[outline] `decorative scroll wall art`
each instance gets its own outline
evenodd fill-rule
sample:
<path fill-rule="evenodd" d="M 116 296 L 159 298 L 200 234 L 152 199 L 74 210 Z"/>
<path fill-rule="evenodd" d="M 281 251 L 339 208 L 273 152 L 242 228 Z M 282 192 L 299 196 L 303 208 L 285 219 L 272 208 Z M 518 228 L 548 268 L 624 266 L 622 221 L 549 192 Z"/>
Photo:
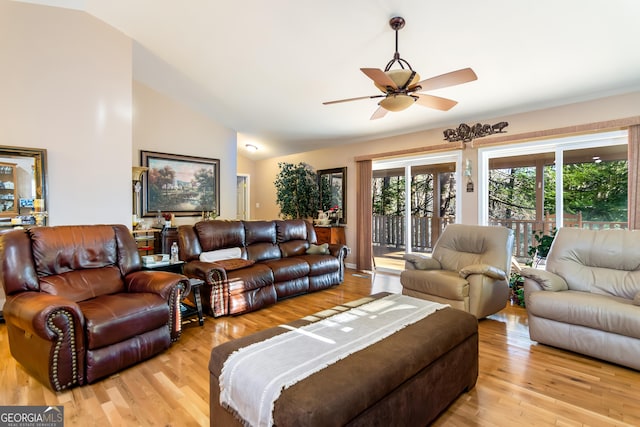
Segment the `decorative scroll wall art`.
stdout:
<path fill-rule="evenodd" d="M 508 126 L 508 122 L 500 122 L 493 125 L 476 123 L 476 124 L 471 126 L 464 123 L 460 124 L 457 129 L 446 129 L 444 132 L 444 140 L 448 142 L 456 142 L 460 141 L 464 143 L 472 142 L 474 139 L 500 133 L 507 133 L 503 130 Z"/>

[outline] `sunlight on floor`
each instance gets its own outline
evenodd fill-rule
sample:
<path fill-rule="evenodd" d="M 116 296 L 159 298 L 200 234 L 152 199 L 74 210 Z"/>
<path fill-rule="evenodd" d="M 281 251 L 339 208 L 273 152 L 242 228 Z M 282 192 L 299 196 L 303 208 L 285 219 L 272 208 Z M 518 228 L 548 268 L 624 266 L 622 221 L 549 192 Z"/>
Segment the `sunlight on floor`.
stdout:
<path fill-rule="evenodd" d="M 372 272 L 360 271 L 351 273 L 353 276 L 361 278 L 368 278 L 372 281 L 371 288 L 371 294 L 382 292 L 397 293 L 402 293 L 402 288 L 400 281 L 399 271 L 389 270 L 391 271 L 380 271 L 379 268 Z"/>
<path fill-rule="evenodd" d="M 398 273 L 404 269 L 404 263 L 405 263 L 404 259 L 399 258 L 383 257 L 376 257 L 374 258 L 376 269 L 397 270 Z"/>

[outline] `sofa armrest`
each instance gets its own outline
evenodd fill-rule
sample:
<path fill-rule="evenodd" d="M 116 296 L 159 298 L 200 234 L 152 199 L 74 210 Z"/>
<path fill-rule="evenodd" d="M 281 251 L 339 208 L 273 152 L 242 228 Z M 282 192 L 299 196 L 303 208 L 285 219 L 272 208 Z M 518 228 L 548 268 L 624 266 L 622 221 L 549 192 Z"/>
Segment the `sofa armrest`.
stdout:
<path fill-rule="evenodd" d="M 556 292 L 568 290 L 568 285 L 564 279 L 560 276 L 545 270 L 530 268 L 526 268 L 521 271 L 521 276 L 534 282 L 543 290 Z"/>
<path fill-rule="evenodd" d="M 329 249 L 329 253 L 333 256 L 337 257 L 338 259 L 342 261 L 346 258 L 348 254 L 348 250 L 346 245 L 340 244 L 330 244 L 328 245 Z"/>
<path fill-rule="evenodd" d="M 189 277 L 198 278 L 204 280 L 206 284 L 212 285 L 226 281 L 227 278 L 225 269 L 215 263 L 195 260 L 186 263 L 183 269 L 184 274 Z"/>
<path fill-rule="evenodd" d="M 84 329 L 84 317 L 78 305 L 74 302 L 60 296 L 34 292 L 21 292 L 7 297 L 3 310 L 5 321 L 12 337 L 11 354 L 36 378 L 56 391 L 60 391 L 82 383 L 84 378 L 84 356 L 85 352 Z M 34 346 L 40 351 L 33 351 Z"/>
<path fill-rule="evenodd" d="M 473 274 L 481 274 L 497 280 L 505 280 L 507 277 L 506 272 L 501 269 L 497 267 L 486 264 L 474 264 L 462 268 L 459 272 L 460 277 L 467 279 L 467 277 Z"/>
<path fill-rule="evenodd" d="M 183 275 L 171 272 L 163 271 L 140 270 L 125 276 L 125 284 L 129 292 L 141 292 L 154 293 L 167 300 L 171 297 L 173 291 L 177 287 L 182 295 L 187 295 L 190 290 L 190 285 L 187 277 Z"/>
<path fill-rule="evenodd" d="M 129 292 L 134 293 L 142 293 L 144 292 L 157 294 L 166 301 L 169 306 L 169 310 L 170 316 L 169 323 L 172 341 L 176 341 L 181 335 L 181 319 L 180 302 L 190 291 L 190 283 L 187 277 L 183 275 L 171 272 L 163 271 L 157 271 L 139 270 L 125 276 L 125 284 Z"/>
<path fill-rule="evenodd" d="M 186 263 L 183 270 L 187 276 L 197 278 L 204 280 L 206 284 L 210 286 L 210 290 L 209 303 L 214 317 L 223 316 L 229 314 L 229 288 L 227 278 L 226 270 L 215 263 L 206 262 L 195 260 Z"/>
<path fill-rule="evenodd" d="M 441 270 L 442 268 L 440 262 L 435 259 L 416 254 L 406 254 L 402 257 L 405 259 L 405 269 L 410 270 Z"/>

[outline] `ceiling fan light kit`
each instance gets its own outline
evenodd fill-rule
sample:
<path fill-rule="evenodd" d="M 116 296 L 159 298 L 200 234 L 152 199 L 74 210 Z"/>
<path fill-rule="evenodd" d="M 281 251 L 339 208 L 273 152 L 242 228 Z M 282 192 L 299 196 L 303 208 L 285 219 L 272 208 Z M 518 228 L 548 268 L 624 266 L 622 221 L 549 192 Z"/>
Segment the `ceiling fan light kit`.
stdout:
<path fill-rule="evenodd" d="M 379 107 L 371 116 L 371 120 L 378 119 L 384 117 L 387 111 L 397 112 L 405 110 L 416 102 L 425 107 L 446 111 L 455 106 L 458 102 L 448 99 L 438 97 L 418 92 L 425 90 L 432 90 L 466 83 L 477 79 L 475 72 L 470 68 L 465 68 L 420 81 L 420 75 L 414 71 L 408 62 L 400 57 L 398 50 L 398 31 L 404 27 L 406 21 L 401 17 L 393 17 L 389 22 L 390 27 L 395 31 L 395 52 L 393 58 L 387 64 L 384 70 L 373 68 L 361 68 L 362 72 L 370 78 L 382 93 L 381 95 L 374 95 L 324 102 L 325 105 L 365 99 L 384 98 L 378 103 Z M 399 69 L 390 69 L 395 64 L 399 65 Z"/>
<path fill-rule="evenodd" d="M 404 110 L 413 104 L 417 100 L 410 95 L 398 94 L 394 95 L 388 96 L 384 99 L 380 101 L 378 105 L 384 108 L 385 110 L 393 112 L 398 112 Z"/>
<path fill-rule="evenodd" d="M 397 69 L 393 70 L 385 71 L 385 74 L 395 83 L 396 87 L 408 87 L 415 84 L 419 81 L 419 74 L 409 69 Z M 380 85 L 374 81 L 374 84 L 381 92 L 386 93 L 388 85 L 387 87 Z"/>

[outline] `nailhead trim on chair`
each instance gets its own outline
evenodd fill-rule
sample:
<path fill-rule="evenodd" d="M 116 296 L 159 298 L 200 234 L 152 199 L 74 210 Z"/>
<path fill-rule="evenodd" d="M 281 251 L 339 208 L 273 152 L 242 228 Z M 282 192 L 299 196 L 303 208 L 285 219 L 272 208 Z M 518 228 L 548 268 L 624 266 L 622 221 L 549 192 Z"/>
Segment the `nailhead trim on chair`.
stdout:
<path fill-rule="evenodd" d="M 53 386 L 56 391 L 60 391 L 70 387 L 77 383 L 77 363 L 76 354 L 75 331 L 72 313 L 62 309 L 53 312 L 49 316 L 47 322 L 48 327 L 55 333 L 57 337 L 52 358 L 50 376 Z M 72 380 L 66 384 L 60 384 L 58 373 L 59 353 L 65 339 L 65 335 L 63 330 L 54 324 L 54 319 L 61 316 L 64 317 L 69 326 L 68 330 L 69 336 L 69 345 L 71 353 L 71 362 Z"/>

